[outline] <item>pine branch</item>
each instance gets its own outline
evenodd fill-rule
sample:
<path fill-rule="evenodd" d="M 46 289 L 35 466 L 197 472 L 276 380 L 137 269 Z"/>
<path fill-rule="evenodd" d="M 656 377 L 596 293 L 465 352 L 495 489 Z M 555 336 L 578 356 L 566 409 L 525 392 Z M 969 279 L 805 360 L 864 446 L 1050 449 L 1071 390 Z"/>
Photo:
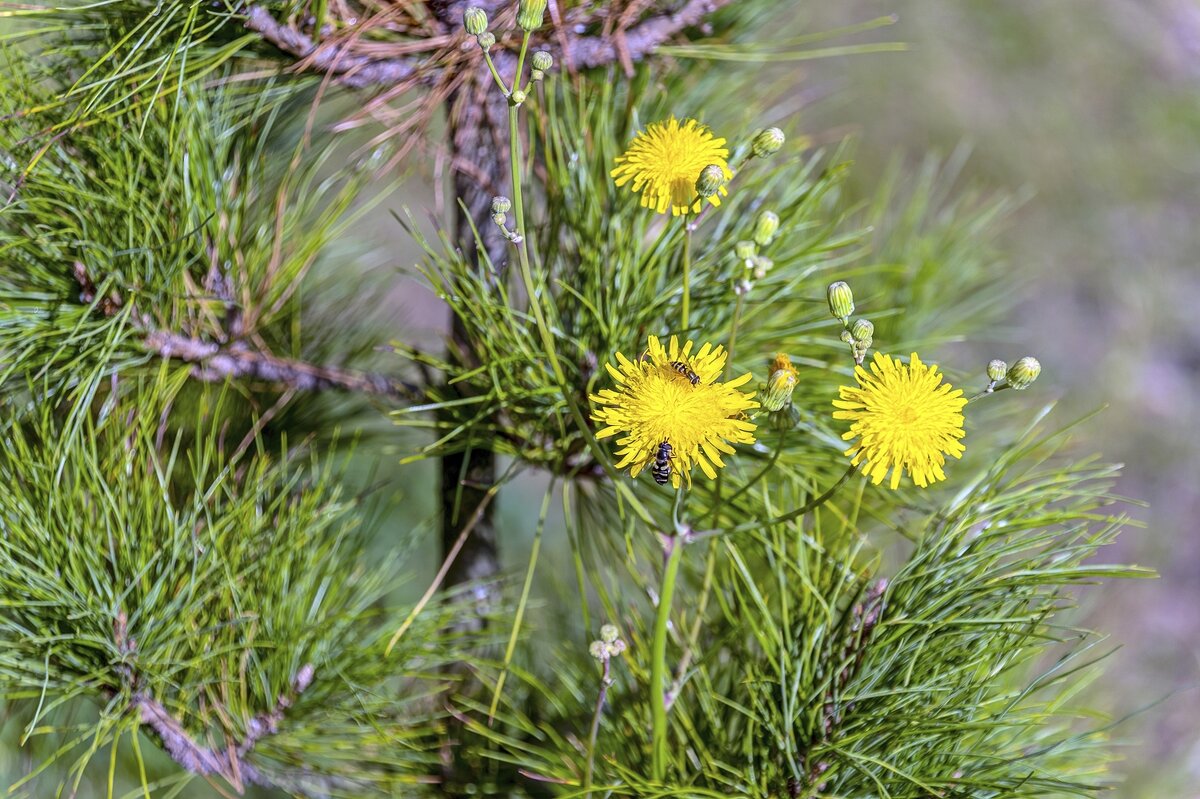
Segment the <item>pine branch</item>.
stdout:
<path fill-rule="evenodd" d="M 295 677 L 292 687 L 294 694 L 281 696 L 273 710 L 250 719 L 244 739 L 220 752 L 203 746 L 190 736 L 181 723 L 158 701 L 144 692 L 134 692 L 130 702 L 131 708 L 138 711 L 142 723 L 151 729 L 158 738 L 164 750 L 184 769 L 203 776 L 218 776 L 241 790 L 249 784 L 270 788 L 290 789 L 301 783 L 311 791 L 313 779 L 328 786 L 362 790 L 353 781 L 306 774 L 298 782 L 286 776 L 270 776 L 246 760 L 256 743 L 264 736 L 276 732 L 286 710 L 311 683 L 314 673 L 312 665 L 306 664 Z"/>
<path fill-rule="evenodd" d="M 146 349 L 163 358 L 180 360 L 194 365 L 192 376 L 204 382 L 221 382 L 230 378 L 258 380 L 278 384 L 289 389 L 305 391 L 339 390 L 395 398 L 413 398 L 419 394 L 417 387 L 376 373 L 361 372 L 278 357 L 240 342 L 224 345 L 168 331 L 147 329 L 143 343 Z"/>
<path fill-rule="evenodd" d="M 379 56 L 353 52 L 355 41 L 351 39 L 337 42 L 314 43 L 312 37 L 280 21 L 263 5 L 251 4 L 245 8 L 245 26 L 285 53 L 299 59 L 295 69 L 334 75 L 343 85 L 353 88 L 390 87 L 409 82 L 429 82 L 446 53 L 440 51 L 424 58 L 413 56 Z M 709 15 L 729 4 L 732 0 L 688 0 L 679 9 L 650 16 L 628 28 L 618 27 L 595 36 L 579 37 L 561 25 L 556 25 L 557 39 L 569 68 L 596 68 L 620 61 L 628 74 L 632 72 L 633 63 L 644 59 L 677 34 L 700 23 Z M 447 30 L 454 30 L 461 12 L 455 5 L 432 4 L 435 15 Z M 630 10 L 638 10 L 636 3 Z"/>
<path fill-rule="evenodd" d="M 148 315 L 133 313 L 134 326 L 144 335 L 142 344 L 146 350 L 164 359 L 174 359 L 193 364 L 192 376 L 204 382 L 223 382 L 228 379 L 248 379 L 274 383 L 295 391 L 339 390 L 393 398 L 414 398 L 421 395 L 419 387 L 379 374 L 355 371 L 324 365 L 316 365 L 293 359 L 282 358 L 239 341 L 224 345 L 184 334 L 156 328 Z M 96 300 L 96 286 L 84 265 L 76 261 L 73 272 L 82 289 L 80 299 L 88 304 Z M 100 299 L 99 308 L 105 316 L 114 316 L 125 303 L 115 292 Z"/>
<path fill-rule="evenodd" d="M 279 21 L 266 9 L 259 5 L 249 5 L 246 10 L 246 28 L 257 33 L 284 52 L 303 60 L 297 67 L 335 75 L 345 85 L 355 88 L 396 85 L 417 76 L 424 64 L 411 57 L 391 58 L 373 58 L 349 52 L 347 47 L 340 46 L 320 47 L 314 43 L 311 37 Z"/>
<path fill-rule="evenodd" d="M 687 28 L 697 25 L 706 17 L 728 4 L 732 0 L 690 0 L 676 12 L 653 16 L 626 30 L 619 30 L 613 35 L 582 38 L 571 42 L 564 52 L 568 62 L 579 68 L 590 68 L 602 66 L 621 60 L 629 69 L 630 62 L 642 60 L 669 39 Z"/>

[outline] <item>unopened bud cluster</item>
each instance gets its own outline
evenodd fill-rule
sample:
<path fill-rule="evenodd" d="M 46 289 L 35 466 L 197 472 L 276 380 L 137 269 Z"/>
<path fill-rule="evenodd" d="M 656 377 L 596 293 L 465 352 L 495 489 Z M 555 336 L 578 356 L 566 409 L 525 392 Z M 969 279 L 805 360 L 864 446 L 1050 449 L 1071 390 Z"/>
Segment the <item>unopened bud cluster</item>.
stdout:
<path fill-rule="evenodd" d="M 486 52 L 495 44 L 495 36 L 488 31 L 488 18 L 486 12 L 481 8 L 473 6 L 467 8 L 464 13 L 463 23 L 465 29 L 468 34 L 476 37 L 476 41 L 482 50 Z"/>
<path fill-rule="evenodd" d="M 501 230 L 507 239 L 515 244 L 521 242 L 521 236 L 517 231 L 511 230 L 506 226 L 507 220 L 507 213 L 512 207 L 509 198 L 502 196 L 497 196 L 492 198 L 491 209 L 491 219 Z"/>
<path fill-rule="evenodd" d="M 468 35 L 474 36 L 478 45 L 484 53 L 494 77 L 506 94 L 511 105 L 518 106 L 523 103 L 533 82 L 544 80 L 547 72 L 553 67 L 554 59 L 548 51 L 536 51 L 531 56 L 530 82 L 520 88 L 521 75 L 515 75 L 510 89 L 496 71 L 488 53 L 496 43 L 496 36 L 488 30 L 489 21 L 485 9 L 472 5 L 463 12 L 463 26 Z M 521 0 L 518 6 L 517 23 L 526 33 L 523 49 L 528 43 L 528 33 L 541 27 L 548 0 Z"/>
<path fill-rule="evenodd" d="M 747 291 L 750 286 L 750 279 L 763 280 L 774 266 L 774 261 L 760 251 L 773 243 L 781 225 L 780 217 L 774 211 L 764 210 L 756 216 L 750 233 L 751 238 L 738 241 L 734 247 L 735 258 L 743 265 L 744 273 L 740 282 L 744 284 Z"/>
<path fill-rule="evenodd" d="M 627 645 L 619 636 L 619 632 L 616 626 L 611 624 L 606 624 L 601 627 L 599 640 L 593 640 L 589 646 L 589 652 L 593 657 L 602 662 L 621 655 L 626 650 Z"/>
<path fill-rule="evenodd" d="M 1035 382 L 1041 371 L 1041 365 L 1037 358 L 1026 355 L 1010 366 L 1004 360 L 996 359 L 989 362 L 985 370 L 989 381 L 983 393 L 988 394 L 1003 388 L 1009 388 L 1017 390 L 1024 390 Z"/>
<path fill-rule="evenodd" d="M 535 81 L 540 81 L 544 79 L 545 75 L 553 66 L 553 57 L 548 51 L 538 51 L 533 54 L 531 61 L 531 79 Z"/>
<path fill-rule="evenodd" d="M 853 293 L 849 285 L 843 281 L 836 281 L 827 287 L 827 301 L 830 313 L 842 323 L 843 329 L 840 337 L 843 342 L 849 345 L 855 363 L 861 365 L 873 343 L 874 325 L 868 319 L 860 318 L 850 321 L 855 309 Z"/>

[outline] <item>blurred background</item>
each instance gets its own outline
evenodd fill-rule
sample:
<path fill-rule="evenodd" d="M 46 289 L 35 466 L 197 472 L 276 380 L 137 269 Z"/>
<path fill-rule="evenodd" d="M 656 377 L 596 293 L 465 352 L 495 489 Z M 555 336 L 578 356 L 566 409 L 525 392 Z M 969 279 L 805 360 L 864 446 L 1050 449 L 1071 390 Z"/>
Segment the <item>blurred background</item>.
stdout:
<path fill-rule="evenodd" d="M 1015 191 L 1031 189 L 1031 197 L 1008 223 L 1002 247 L 1010 256 L 1013 285 L 1023 299 L 1019 309 L 991 343 L 996 358 L 1038 354 L 1044 368 L 1040 390 L 1059 395 L 1072 414 L 1110 406 L 1081 432 L 1093 449 L 1127 465 L 1120 492 L 1147 501 L 1150 507 L 1130 509 L 1147 527 L 1128 530 L 1107 560 L 1139 563 L 1160 571 L 1161 580 L 1108 583 L 1084 596 L 1087 626 L 1107 632 L 1118 647 L 1092 698 L 1117 718 L 1141 710 L 1114 730 L 1124 760 L 1112 766 L 1127 779 L 1116 795 L 1127 797 L 1200 797 L 1200 526 L 1200 325 L 1200 35 L 1200 6 L 1191 0 L 1010 0 L 999 2 L 845 0 L 815 8 L 805 27 L 822 30 L 895 13 L 896 23 L 865 38 L 908 43 L 908 52 L 804 62 L 805 85 L 822 98 L 807 108 L 804 129 L 813 132 L 850 126 L 859 142 L 854 179 L 866 184 L 895 156 L 914 162 L 929 148 L 947 153 L 964 142 L 972 148 L 964 178 Z"/>

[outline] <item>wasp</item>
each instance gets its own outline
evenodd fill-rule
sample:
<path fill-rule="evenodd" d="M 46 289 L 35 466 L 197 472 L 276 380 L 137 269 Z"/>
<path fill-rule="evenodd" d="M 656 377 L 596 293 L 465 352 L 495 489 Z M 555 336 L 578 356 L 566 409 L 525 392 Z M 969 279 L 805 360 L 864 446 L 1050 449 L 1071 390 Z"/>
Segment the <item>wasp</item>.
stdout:
<path fill-rule="evenodd" d="M 670 480 L 672 472 L 671 459 L 673 455 L 673 448 L 667 441 L 663 441 L 658 447 L 654 463 L 651 469 L 655 482 L 661 485 L 667 484 Z"/>
<path fill-rule="evenodd" d="M 674 370 L 688 379 L 693 386 L 699 385 L 701 379 L 699 375 L 695 373 L 687 363 L 683 361 L 673 361 L 669 364 Z"/>

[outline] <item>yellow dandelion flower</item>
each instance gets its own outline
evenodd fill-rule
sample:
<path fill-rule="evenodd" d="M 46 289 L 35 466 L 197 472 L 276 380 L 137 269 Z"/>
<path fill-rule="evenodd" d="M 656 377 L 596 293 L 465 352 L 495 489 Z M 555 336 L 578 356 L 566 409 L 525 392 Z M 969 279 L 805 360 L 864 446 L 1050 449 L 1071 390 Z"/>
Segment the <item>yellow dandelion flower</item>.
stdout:
<path fill-rule="evenodd" d="M 845 454 L 852 455 L 852 464 L 865 463 L 863 470 L 877 486 L 891 469 L 890 488 L 897 489 L 903 471 L 907 471 L 917 486 L 923 488 L 946 477 L 943 468 L 946 454 L 959 459 L 965 448 L 959 440 L 964 436 L 962 409 L 967 402 L 962 392 L 943 382 L 936 366 L 924 365 L 915 352 L 907 365 L 877 351 L 869 371 L 861 366 L 854 369 L 858 387 L 840 386 L 840 400 L 835 400 L 833 418 L 853 421 L 850 431 L 843 435 L 844 440 L 859 439 Z"/>
<path fill-rule="evenodd" d="M 649 336 L 647 354 L 635 362 L 616 352 L 617 367 L 605 364 L 617 386 L 589 397 L 595 406 L 591 419 L 604 426 L 597 432 L 597 439 L 625 433 L 617 442 L 618 469 L 629 468 L 633 478 L 654 462 L 663 441 L 671 444 L 671 483 L 678 489 L 682 475 L 690 487 L 692 466 L 697 464 L 709 479 L 716 479 L 715 469 L 725 466 L 721 454 L 734 454 L 733 443 L 753 443 L 756 426 L 744 417 L 744 411 L 759 407 L 752 394 L 736 390 L 751 380 L 750 372 L 724 383 L 718 382 L 728 357 L 723 347 L 706 343 L 693 355 L 693 342 L 689 340 L 681 347 L 674 335 L 665 348 L 656 336 Z"/>
<path fill-rule="evenodd" d="M 705 167 L 716 164 L 724 173 L 726 181 L 733 177 L 727 163 L 728 153 L 724 138 L 715 138 L 707 127 L 690 118 L 681 122 L 672 116 L 665 122 L 652 123 L 636 135 L 626 151 L 615 158 L 616 168 L 610 173 L 619 188 L 632 181 L 631 191 L 641 193 L 641 205 L 665 214 L 669 209 L 676 216 L 700 210 L 703 201 L 697 194 L 696 183 Z M 728 193 L 723 185 L 719 191 L 706 199 L 714 206 L 719 206 L 721 197 Z"/>

